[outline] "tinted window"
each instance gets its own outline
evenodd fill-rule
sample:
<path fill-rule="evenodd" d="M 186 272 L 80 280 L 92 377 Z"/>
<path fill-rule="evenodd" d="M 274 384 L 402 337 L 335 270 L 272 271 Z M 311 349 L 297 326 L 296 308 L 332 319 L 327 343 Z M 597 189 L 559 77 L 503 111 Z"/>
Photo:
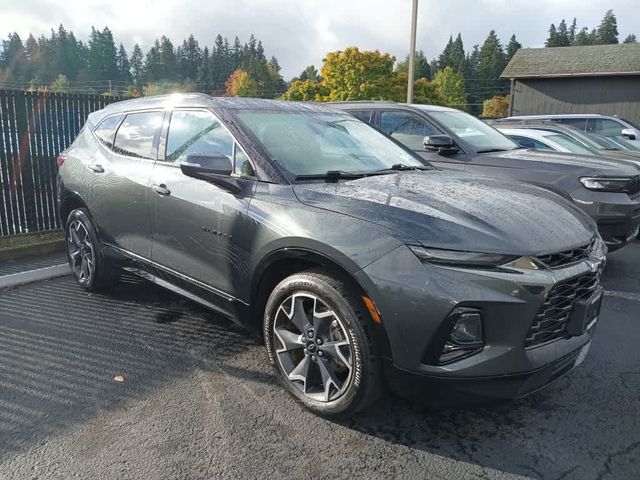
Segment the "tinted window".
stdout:
<path fill-rule="evenodd" d="M 609 119 L 595 118 L 590 118 L 587 123 L 587 131 L 599 134 L 605 136 L 620 136 L 622 131 L 625 127 L 621 124 L 614 120 Z"/>
<path fill-rule="evenodd" d="M 577 128 L 584 131 L 586 128 L 586 118 L 565 118 L 561 119 L 553 119 L 553 121 L 559 123 Z"/>
<path fill-rule="evenodd" d="M 455 134 L 461 140 L 468 143 L 476 152 L 481 153 L 496 151 L 505 151 L 517 148 L 517 145 L 500 132 L 478 119 L 466 113 L 459 111 L 434 111 L 429 114 L 446 128 Z"/>
<path fill-rule="evenodd" d="M 381 130 L 413 150 L 424 150 L 424 137 L 430 135 L 439 134 L 440 132 L 428 122 L 420 117 L 414 114 L 403 112 L 394 112 L 389 111 L 380 113 L 380 126 Z"/>
<path fill-rule="evenodd" d="M 115 115 L 105 119 L 94 129 L 94 133 L 100 141 L 102 143 L 109 148 L 113 148 L 113 142 L 116 131 L 124 115 Z"/>
<path fill-rule="evenodd" d="M 174 111 L 172 115 L 167 138 L 166 153 L 166 160 L 170 162 L 183 161 L 189 153 L 221 153 L 232 159 L 234 139 L 215 117 L 210 112 L 198 111 Z"/>
<path fill-rule="evenodd" d="M 347 112 L 359 119 L 368 123 L 372 123 L 371 122 L 372 111 L 361 111 L 351 110 Z"/>
<path fill-rule="evenodd" d="M 517 142 L 521 146 L 525 148 L 544 150 L 551 150 L 553 149 L 546 144 L 531 138 L 514 135 L 508 135 L 508 137 Z"/>
<path fill-rule="evenodd" d="M 162 124 L 164 114 L 161 112 L 145 112 L 143 113 L 136 113 L 127 115 L 117 131 L 114 146 L 115 151 L 123 155 L 140 158 L 152 159 L 153 140 L 159 132 Z"/>

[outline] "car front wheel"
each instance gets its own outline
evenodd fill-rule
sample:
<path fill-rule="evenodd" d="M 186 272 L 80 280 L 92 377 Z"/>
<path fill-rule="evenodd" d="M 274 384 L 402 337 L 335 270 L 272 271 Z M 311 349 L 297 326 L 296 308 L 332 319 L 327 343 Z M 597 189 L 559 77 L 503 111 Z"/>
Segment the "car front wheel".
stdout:
<path fill-rule="evenodd" d="M 330 417 L 345 417 L 365 408 L 376 400 L 381 390 L 381 377 L 378 358 L 375 351 L 375 346 L 367 333 L 367 323 L 371 320 L 360 295 L 344 281 L 320 271 L 308 271 L 290 276 L 278 284 L 270 295 L 266 306 L 263 326 L 265 342 L 270 359 L 279 380 L 288 392 L 314 413 Z"/>

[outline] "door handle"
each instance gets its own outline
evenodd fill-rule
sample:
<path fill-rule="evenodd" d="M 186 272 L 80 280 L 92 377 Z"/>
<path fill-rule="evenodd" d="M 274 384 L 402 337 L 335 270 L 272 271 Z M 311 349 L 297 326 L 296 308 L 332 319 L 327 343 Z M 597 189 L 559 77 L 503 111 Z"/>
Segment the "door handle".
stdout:
<path fill-rule="evenodd" d="M 162 196 L 167 196 L 171 194 L 171 191 L 167 188 L 165 184 L 155 184 L 151 186 L 151 187 L 153 191 Z"/>
<path fill-rule="evenodd" d="M 95 173 L 104 173 L 105 170 L 104 169 L 101 165 L 97 164 L 87 164 L 86 166 L 87 168 Z"/>

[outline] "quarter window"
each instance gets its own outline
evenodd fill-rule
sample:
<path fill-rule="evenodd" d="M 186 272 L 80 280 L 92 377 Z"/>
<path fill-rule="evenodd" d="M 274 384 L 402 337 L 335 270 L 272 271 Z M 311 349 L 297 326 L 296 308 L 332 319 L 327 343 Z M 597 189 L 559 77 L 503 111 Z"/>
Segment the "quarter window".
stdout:
<path fill-rule="evenodd" d="M 174 162 L 185 160 L 187 155 L 191 153 L 220 153 L 232 158 L 234 141 L 230 134 L 211 113 L 202 111 L 176 111 L 172 113 L 168 132 L 165 161 Z"/>
<path fill-rule="evenodd" d="M 104 145 L 108 148 L 113 149 L 113 144 L 115 135 L 117 128 L 122 120 L 123 115 L 115 115 L 105 119 L 94 129 L 94 133 L 99 140 Z"/>
<path fill-rule="evenodd" d="M 424 137 L 441 133 L 437 129 L 425 120 L 414 114 L 402 112 L 396 112 L 389 111 L 380 113 L 380 129 L 412 150 L 423 150 Z"/>
<path fill-rule="evenodd" d="M 138 158 L 149 159 L 153 159 L 153 144 L 154 140 L 159 133 L 162 123 L 164 114 L 161 112 L 146 112 L 142 113 L 134 113 L 127 115 L 117 131 L 113 150 L 120 154 Z"/>

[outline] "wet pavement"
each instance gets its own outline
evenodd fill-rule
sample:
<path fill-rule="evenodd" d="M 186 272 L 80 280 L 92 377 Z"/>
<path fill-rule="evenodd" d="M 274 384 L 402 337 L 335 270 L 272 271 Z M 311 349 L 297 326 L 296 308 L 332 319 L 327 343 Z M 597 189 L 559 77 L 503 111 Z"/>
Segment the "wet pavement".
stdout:
<path fill-rule="evenodd" d="M 329 422 L 306 412 L 275 384 L 263 347 L 241 329 L 182 298 L 135 278 L 128 278 L 109 295 L 87 294 L 66 277 L 0 291 L 0 478 L 103 478 L 107 479 L 144 478 L 379 478 L 488 479 L 640 479 L 640 243 L 611 254 L 604 281 L 606 298 L 595 339 L 584 364 L 552 386 L 522 401 L 438 410 L 390 396 L 370 410 L 346 422 Z"/>

